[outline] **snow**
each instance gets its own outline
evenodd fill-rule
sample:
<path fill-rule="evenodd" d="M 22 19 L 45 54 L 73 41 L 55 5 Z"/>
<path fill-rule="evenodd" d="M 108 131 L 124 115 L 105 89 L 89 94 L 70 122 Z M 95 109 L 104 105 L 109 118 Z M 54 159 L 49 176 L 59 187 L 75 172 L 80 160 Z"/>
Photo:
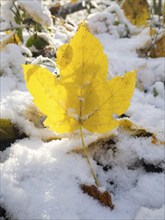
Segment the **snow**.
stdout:
<path fill-rule="evenodd" d="M 25 86 L 21 64 L 25 63 L 27 59 L 22 54 L 26 52 L 29 56 L 33 55 L 26 48 L 11 44 L 6 45 L 1 52 L 1 113 L 0 117 L 9 119 L 28 137 L 17 141 L 4 151 L 0 152 L 1 162 L 1 186 L 0 203 L 7 211 L 12 219 L 112 219 L 119 220 L 123 219 L 132 220 L 143 220 L 147 219 L 164 220 L 165 202 L 164 192 L 165 182 L 164 178 L 165 160 L 165 150 L 164 145 L 159 142 L 164 142 L 164 132 L 165 128 L 164 121 L 164 58 L 144 58 L 138 56 L 137 51 L 150 40 L 147 28 L 134 35 L 137 30 L 128 38 L 121 37 L 118 29 L 114 29 L 113 33 L 104 29 L 103 22 L 111 22 L 112 15 L 109 11 L 90 16 L 88 22 L 90 24 L 95 35 L 102 43 L 109 62 L 109 78 L 126 73 L 126 71 L 137 70 L 137 85 L 129 108 L 126 113 L 130 120 L 138 126 L 155 135 L 158 140 L 157 144 L 152 143 L 152 137 L 137 137 L 121 129 L 113 130 L 113 136 L 114 144 L 96 145 L 89 147 L 90 160 L 94 170 L 101 184 L 101 191 L 106 189 L 111 193 L 113 202 L 116 205 L 113 211 L 103 206 L 97 201 L 82 192 L 80 188 L 80 184 L 95 184 L 88 165 L 84 156 L 73 151 L 81 147 L 81 142 L 79 136 L 75 134 L 68 136 L 59 136 L 42 126 L 39 126 L 31 120 L 31 112 L 38 112 L 33 103 L 32 98 Z M 56 32 L 54 37 L 57 44 L 61 45 L 70 38 L 75 30 L 69 33 L 64 31 L 64 26 L 59 28 L 55 28 Z M 85 143 L 88 145 L 105 136 L 100 135 L 85 133 Z M 44 60 L 40 57 L 33 60 L 34 63 Z M 154 94 L 154 88 L 156 89 L 157 95 Z M 109 24 L 114 28 L 113 22 Z M 120 19 L 124 19 L 121 14 Z M 148 166 L 153 169 L 148 170 Z"/>
<path fill-rule="evenodd" d="M 81 192 L 79 184 L 84 183 L 89 184 L 93 184 L 93 180 L 91 176 L 89 168 L 85 160 L 80 156 L 76 154 L 67 154 L 77 143 L 76 141 L 66 139 L 44 143 L 40 139 L 31 139 L 22 140 L 12 145 L 8 151 L 8 159 L 2 164 L 1 181 L 3 203 L 7 206 L 10 213 L 17 219 L 97 219 L 109 219 L 110 217 L 113 219 L 120 219 L 121 217 L 125 219 L 132 219 L 139 208 L 139 207 L 148 205 L 149 207 L 156 208 L 161 207 L 164 200 L 164 196 L 162 192 L 164 189 L 164 178 L 163 174 L 146 174 L 140 170 L 132 171 L 122 167 L 117 166 L 106 175 L 117 184 L 117 188 L 113 198 L 114 202 L 116 206 L 115 210 L 111 212 L 108 208 L 103 207 L 96 201 Z M 93 167 L 97 171 L 96 163 L 91 159 Z"/>
<path fill-rule="evenodd" d="M 133 121 L 134 122 L 151 132 L 157 135 L 159 139 L 163 141 L 164 139 L 164 132 L 165 128 L 164 119 L 164 98 L 157 97 L 153 97 L 153 95 L 147 95 L 142 93 L 138 91 L 137 92 L 135 91 L 137 95 L 133 97 L 132 102 L 136 103 L 137 104 L 132 104 L 129 109 L 128 112 L 131 117 L 131 118 Z"/>
<path fill-rule="evenodd" d="M 8 91 L 9 95 L 1 100 L 1 118 L 6 118 L 10 119 L 12 123 L 13 123 L 18 127 L 20 128 L 21 132 L 23 132 L 27 135 L 35 137 L 39 137 L 43 139 L 46 139 L 51 137 L 55 137 L 57 136 L 46 128 L 41 128 L 37 127 L 30 121 L 28 116 L 29 114 L 30 108 L 33 108 L 34 104 L 32 102 L 32 98 L 30 94 L 24 91 L 20 91 L 15 90 L 10 92 Z M 22 85 L 22 90 L 24 89 L 25 90 Z M 34 114 L 37 111 L 35 110 Z"/>
<path fill-rule="evenodd" d="M 32 0 L 25 0 L 27 1 L 21 0 L 17 0 L 18 5 L 27 12 L 29 13 L 29 14 L 34 20 L 35 21 L 43 25 L 44 26 L 51 26 L 52 24 L 52 20 L 50 11 L 45 7 L 42 5 L 36 0 L 30 1 Z"/>
<path fill-rule="evenodd" d="M 11 26 L 11 22 L 15 27 L 16 25 L 16 23 L 14 19 L 14 16 L 10 9 L 12 7 L 14 0 L 7 0 L 5 1 L 0 1 L 2 2 L 2 6 L 0 10 L 1 10 L 1 14 L 3 18 L 4 16 L 6 19 L 6 21 L 4 25 L 2 22 L 2 26 L 1 27 L 3 31 L 3 25 L 4 27 L 4 29 L 9 27 Z"/>
<path fill-rule="evenodd" d="M 88 207 L 92 205 L 92 199 L 87 200 L 88 196 L 82 194 L 78 184 L 84 182 L 91 184 L 93 180 L 90 174 L 88 165 L 84 159 L 77 155 L 70 155 L 66 153 L 73 146 L 71 142 L 66 139 L 61 141 L 53 141 L 49 143 L 43 143 L 39 140 L 31 139 L 33 140 L 24 140 L 19 142 L 11 147 L 10 156 L 2 168 L 2 179 L 1 183 L 6 200 L 9 208 L 17 219 L 67 219 L 68 217 L 72 219 L 79 219 L 79 213 L 83 218 L 83 214 Z M 88 214 L 90 217 L 95 210 L 94 206 Z M 101 208 L 97 202 L 94 202 L 99 211 Z M 109 213 L 107 209 L 104 216 L 108 216 Z M 14 201 L 17 197 L 17 205 L 14 205 Z M 20 204 L 24 201 L 24 207 Z M 14 173 L 18 173 L 15 177 Z M 22 211 L 18 209 L 21 207 Z M 17 161 L 15 164 L 15 158 Z M 14 207 L 14 213 L 12 212 Z M 101 219 L 101 213 L 99 215 Z M 77 213 L 74 211 L 77 210 Z"/>
<path fill-rule="evenodd" d="M 144 207 L 141 208 L 135 219 L 136 220 L 142 220 L 140 219 L 147 220 L 152 220 L 159 219 L 163 219 L 165 218 L 165 214 L 164 211 L 165 207 L 163 205 L 161 208 L 157 209 L 151 209 Z"/>
<path fill-rule="evenodd" d="M 128 21 L 125 17 L 123 12 L 120 7 L 115 3 L 113 3 L 102 12 L 97 12 L 92 14 L 88 16 L 88 20 L 87 22 L 90 28 L 93 33 L 108 33 L 112 35 L 117 38 L 121 37 L 125 37 L 130 35 L 131 34 L 135 34 L 139 32 L 140 31 Z"/>
<path fill-rule="evenodd" d="M 23 55 L 22 54 L 20 47 L 14 44 L 8 44 L 1 52 L 0 50 L 1 62 L 1 70 L 0 75 L 5 75 L 12 76 L 14 75 L 21 79 L 23 75 L 21 64 L 23 64 L 25 63 L 25 59 Z"/>

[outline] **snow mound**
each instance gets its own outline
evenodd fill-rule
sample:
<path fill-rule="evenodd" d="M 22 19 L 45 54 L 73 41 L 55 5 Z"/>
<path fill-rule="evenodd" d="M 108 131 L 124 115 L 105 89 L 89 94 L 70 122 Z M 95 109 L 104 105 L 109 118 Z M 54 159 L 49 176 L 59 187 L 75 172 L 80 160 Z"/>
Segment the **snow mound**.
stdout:
<path fill-rule="evenodd" d="M 136 220 L 142 219 L 145 220 L 164 220 L 165 218 L 165 206 L 163 206 L 159 209 L 151 209 L 144 207 L 141 208 L 138 213 L 135 219 Z"/>

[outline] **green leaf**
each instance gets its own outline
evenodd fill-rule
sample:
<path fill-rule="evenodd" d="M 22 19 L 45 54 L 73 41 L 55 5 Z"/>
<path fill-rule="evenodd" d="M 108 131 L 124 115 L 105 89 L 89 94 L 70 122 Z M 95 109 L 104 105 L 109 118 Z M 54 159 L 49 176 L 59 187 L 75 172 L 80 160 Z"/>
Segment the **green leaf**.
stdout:
<path fill-rule="evenodd" d="M 21 21 L 18 15 L 16 13 L 16 16 L 14 18 L 15 22 L 20 25 L 21 25 Z"/>
<path fill-rule="evenodd" d="M 41 32 L 43 31 L 43 28 L 41 24 L 36 24 L 36 31 Z"/>
<path fill-rule="evenodd" d="M 47 41 L 46 41 L 42 38 L 38 36 L 36 34 L 32 36 L 27 40 L 26 46 L 29 47 L 35 46 L 35 48 L 39 50 L 43 49 L 48 45 L 49 45 Z"/>
<path fill-rule="evenodd" d="M 154 97 L 158 96 L 158 93 L 155 87 L 153 89 L 153 95 Z"/>
<path fill-rule="evenodd" d="M 17 30 L 17 34 L 22 43 L 24 42 L 22 30 L 22 28 L 18 28 Z"/>

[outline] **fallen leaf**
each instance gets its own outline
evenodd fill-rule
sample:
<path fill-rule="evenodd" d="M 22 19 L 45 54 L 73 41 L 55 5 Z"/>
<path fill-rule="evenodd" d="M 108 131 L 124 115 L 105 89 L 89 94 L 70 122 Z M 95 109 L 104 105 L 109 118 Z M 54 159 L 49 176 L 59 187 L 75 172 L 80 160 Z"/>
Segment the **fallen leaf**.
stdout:
<path fill-rule="evenodd" d="M 3 37 L 0 43 L 0 50 L 1 50 L 8 44 L 12 43 L 19 44 L 21 41 L 15 31 L 11 32 L 9 30 L 4 38 Z"/>
<path fill-rule="evenodd" d="M 40 128 L 44 128 L 43 121 L 45 120 L 46 116 L 45 116 L 37 109 L 35 105 L 30 105 L 30 107 L 29 105 L 25 111 L 24 116 L 24 117 L 34 124 L 35 127 Z"/>
<path fill-rule="evenodd" d="M 139 137 L 151 137 L 152 139 L 151 138 L 151 143 L 156 144 L 156 145 L 159 144 L 164 145 L 165 143 L 164 141 L 160 141 L 157 137 L 156 134 L 155 134 L 144 128 L 140 126 L 139 126 L 131 121 L 132 120 L 126 119 L 121 119 L 119 122 L 119 128 L 129 133 L 134 136 Z"/>
<path fill-rule="evenodd" d="M 150 38 L 150 39 L 145 42 L 137 51 L 140 57 L 150 57 L 154 58 L 165 57 L 165 32 L 161 32 L 159 33 L 155 30 L 157 29 L 150 29 L 150 33 L 149 33 L 151 37 Z"/>
<path fill-rule="evenodd" d="M 165 33 L 162 37 L 157 40 L 156 41 L 153 46 L 151 50 L 149 47 L 150 50 L 150 52 L 149 56 L 153 58 L 165 57 Z"/>
<path fill-rule="evenodd" d="M 27 136 L 19 130 L 11 121 L 12 120 L 6 119 L 0 119 L 0 151 L 3 151 L 8 147 L 15 141 L 19 139 L 25 138 Z"/>
<path fill-rule="evenodd" d="M 97 200 L 102 204 L 105 206 L 109 207 L 110 209 L 114 209 L 114 205 L 113 205 L 111 196 L 107 190 L 102 192 L 99 189 L 99 188 L 94 185 L 89 186 L 84 184 L 80 186 L 82 187 L 81 188 L 84 193 L 86 193 L 92 197 Z"/>
<path fill-rule="evenodd" d="M 21 43 L 21 40 L 18 35 L 14 32 L 12 33 L 11 31 L 7 31 L 6 34 L 12 37 L 9 38 L 9 39 L 8 43 L 12 43 L 17 44 Z"/>
<path fill-rule="evenodd" d="M 109 134 L 111 135 L 101 137 L 96 139 L 97 140 L 93 141 L 87 145 L 87 150 L 88 154 L 93 155 L 94 155 L 95 152 L 99 149 L 105 145 L 114 145 L 116 142 L 116 135 L 112 134 Z M 84 151 L 84 149 L 82 147 L 78 146 L 77 147 L 73 149 L 70 151 L 68 152 L 70 153 L 74 153 L 79 154 L 83 156 L 85 156 Z"/>
<path fill-rule="evenodd" d="M 148 0 L 125 0 L 122 6 L 122 10 L 123 9 L 126 16 L 131 22 L 133 24 L 139 26 L 147 24 L 147 20 L 149 17 L 149 7 L 147 1 Z"/>
<path fill-rule="evenodd" d="M 9 119 L 0 119 L 0 141 L 3 141 L 16 139 L 16 136 L 17 138 L 19 132 L 17 131 L 16 130 L 16 129 Z"/>
<path fill-rule="evenodd" d="M 156 145 L 161 144 L 159 145 L 164 145 L 165 147 L 165 141 L 161 141 L 154 135 L 153 134 L 151 143 Z"/>
<path fill-rule="evenodd" d="M 121 119 L 119 123 L 119 128 L 123 129 L 123 130 L 131 133 L 132 135 L 140 137 L 141 136 L 145 137 L 149 137 L 153 136 L 153 134 L 145 129 L 133 123 L 131 120 L 127 119 Z"/>

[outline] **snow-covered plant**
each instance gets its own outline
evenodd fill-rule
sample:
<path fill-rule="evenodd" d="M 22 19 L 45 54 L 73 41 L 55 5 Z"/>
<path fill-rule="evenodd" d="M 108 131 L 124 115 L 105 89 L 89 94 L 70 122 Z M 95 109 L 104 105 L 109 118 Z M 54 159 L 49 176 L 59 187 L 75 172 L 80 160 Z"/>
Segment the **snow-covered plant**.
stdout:
<path fill-rule="evenodd" d="M 135 26 L 131 24 L 127 18 L 125 16 L 120 6 L 116 3 L 111 3 L 111 5 L 101 12 L 97 12 L 90 15 L 87 22 L 88 22 L 88 24 L 93 33 L 108 33 L 116 37 L 129 37 L 129 36 L 138 32 L 138 30 Z"/>
<path fill-rule="evenodd" d="M 11 1 L 6 1 L 2 4 L 1 9 L 2 13 L 2 17 L 4 21 L 1 26 L 2 32 L 2 30 L 7 31 L 6 33 L 8 37 L 8 40 L 5 39 L 5 42 L 2 41 L 1 47 L 3 47 L 8 43 L 14 43 L 18 44 L 22 42 L 27 41 L 26 46 L 30 48 L 32 47 L 34 51 L 35 50 L 39 50 L 45 48 L 50 43 L 50 39 L 43 34 L 48 33 L 49 33 L 50 29 L 52 25 L 52 20 L 50 12 L 47 8 L 42 5 L 39 1 L 35 0 L 31 1 L 15 0 L 9 0 Z M 29 35 L 28 39 L 26 39 L 23 32 L 25 29 L 29 34 Z"/>

